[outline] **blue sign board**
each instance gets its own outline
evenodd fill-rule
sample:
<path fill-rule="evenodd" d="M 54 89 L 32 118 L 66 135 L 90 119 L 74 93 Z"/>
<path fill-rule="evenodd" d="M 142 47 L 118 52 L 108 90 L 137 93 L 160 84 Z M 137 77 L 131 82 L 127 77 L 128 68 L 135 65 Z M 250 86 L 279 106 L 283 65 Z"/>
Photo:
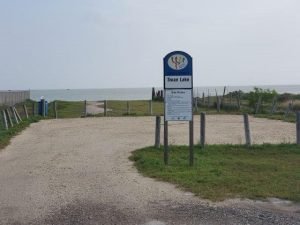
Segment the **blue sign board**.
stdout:
<path fill-rule="evenodd" d="M 166 55 L 163 60 L 164 64 L 164 107 L 165 112 L 164 115 L 165 121 L 192 121 L 193 119 L 192 111 L 193 91 L 193 80 L 192 57 L 188 54 L 181 51 L 175 51 Z"/>
<path fill-rule="evenodd" d="M 180 51 L 175 51 L 166 55 L 163 60 L 164 62 L 164 88 L 167 89 L 192 89 L 193 85 L 193 81 L 192 77 L 193 73 L 192 62 L 192 57 L 188 54 L 184 52 Z"/>

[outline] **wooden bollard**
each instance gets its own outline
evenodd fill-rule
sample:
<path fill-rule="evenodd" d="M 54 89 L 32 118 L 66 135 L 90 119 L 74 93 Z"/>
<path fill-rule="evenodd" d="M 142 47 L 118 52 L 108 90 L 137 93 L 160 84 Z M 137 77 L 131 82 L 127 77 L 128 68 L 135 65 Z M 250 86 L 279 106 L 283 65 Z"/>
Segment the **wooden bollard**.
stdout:
<path fill-rule="evenodd" d="M 155 133 L 155 148 L 159 148 L 160 146 L 160 132 L 161 128 L 160 130 L 161 124 L 160 126 L 161 121 L 161 117 L 160 116 L 156 116 L 156 120 Z"/>
<path fill-rule="evenodd" d="M 6 109 L 5 111 L 9 122 L 11 127 L 15 126 L 13 124 L 13 123 L 9 110 L 10 109 Z"/>
<path fill-rule="evenodd" d="M 24 113 L 26 117 L 27 120 L 29 118 L 27 108 L 25 104 L 23 106 Z"/>
<path fill-rule="evenodd" d="M 244 120 L 245 136 L 246 141 L 246 145 L 249 146 L 251 145 L 251 136 L 249 122 L 248 114 L 245 113 L 243 116 Z"/>
<path fill-rule="evenodd" d="M 296 138 L 297 136 L 296 140 L 297 138 L 297 144 L 300 145 L 300 112 L 299 110 L 296 114 Z"/>
<path fill-rule="evenodd" d="M 2 110 L 3 120 L 5 129 L 8 130 L 8 126 L 6 114 L 4 110 Z"/>
<path fill-rule="evenodd" d="M 203 112 L 202 111 L 200 118 L 201 116 L 200 121 L 200 144 L 203 149 L 205 145 L 205 134 L 206 128 L 205 130 L 206 126 L 206 114 Z"/>
<path fill-rule="evenodd" d="M 169 159 L 168 152 L 168 121 L 164 121 L 164 164 L 167 165 L 168 165 L 168 157 Z"/>

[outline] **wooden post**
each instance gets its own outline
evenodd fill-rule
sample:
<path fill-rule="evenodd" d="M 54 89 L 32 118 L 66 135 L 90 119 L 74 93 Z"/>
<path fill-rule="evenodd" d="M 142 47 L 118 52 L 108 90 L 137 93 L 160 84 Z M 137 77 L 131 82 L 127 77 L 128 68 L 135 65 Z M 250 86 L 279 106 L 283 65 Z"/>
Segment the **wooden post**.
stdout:
<path fill-rule="evenodd" d="M 168 165 L 168 157 L 169 159 L 168 154 L 168 121 L 164 121 L 164 161 L 165 165 Z"/>
<path fill-rule="evenodd" d="M 276 110 L 277 98 L 275 95 L 272 102 L 271 114 L 274 114 Z"/>
<path fill-rule="evenodd" d="M 160 130 L 161 124 L 160 126 L 161 121 L 161 117 L 160 116 L 156 116 L 156 120 L 155 133 L 155 148 L 159 148 L 160 146 L 160 132 L 161 128 Z"/>
<path fill-rule="evenodd" d="M 36 112 L 35 107 L 35 102 L 32 102 L 32 116 L 35 116 L 35 110 Z"/>
<path fill-rule="evenodd" d="M 8 126 L 6 114 L 4 110 L 2 110 L 3 118 L 4 126 L 6 130 L 8 130 Z"/>
<path fill-rule="evenodd" d="M 210 95 L 208 90 L 207 103 L 207 108 L 209 108 L 210 104 Z"/>
<path fill-rule="evenodd" d="M 205 136 L 206 120 L 206 115 L 203 111 L 201 114 L 200 125 L 200 144 L 203 149 L 205 145 L 205 138 L 206 134 Z"/>
<path fill-rule="evenodd" d="M 105 100 L 104 103 L 104 116 L 107 116 L 107 100 Z"/>
<path fill-rule="evenodd" d="M 24 103 L 23 107 L 26 118 L 27 120 L 29 118 L 27 108 L 25 104 Z"/>
<path fill-rule="evenodd" d="M 202 104 L 204 108 L 205 102 L 205 93 L 203 91 L 202 98 Z"/>
<path fill-rule="evenodd" d="M 190 122 L 189 120 L 189 165 L 192 166 L 193 166 L 194 162 L 194 149 L 193 151 L 194 143 L 194 127 L 193 118 Z"/>
<path fill-rule="evenodd" d="M 216 98 L 216 106 L 217 112 L 220 112 L 220 99 L 218 95 L 217 91 L 215 88 Z"/>
<path fill-rule="evenodd" d="M 13 107 L 14 110 L 17 116 L 19 121 L 20 121 L 21 123 L 22 119 L 17 111 L 15 107 Z"/>
<path fill-rule="evenodd" d="M 131 114 L 130 113 L 130 105 L 128 100 L 127 102 L 127 115 Z"/>
<path fill-rule="evenodd" d="M 194 101 L 194 111 L 197 112 L 198 112 L 198 108 L 197 97 L 193 99 Z"/>
<path fill-rule="evenodd" d="M 15 111 L 13 107 L 10 108 L 15 120 L 16 124 L 19 124 L 19 120 L 18 119 Z"/>
<path fill-rule="evenodd" d="M 84 117 L 87 117 L 87 101 L 85 99 L 84 104 Z"/>
<path fill-rule="evenodd" d="M 237 105 L 239 111 L 241 107 L 240 95 L 240 91 L 238 91 L 237 94 L 236 99 L 237 97 Z"/>
<path fill-rule="evenodd" d="M 216 101 L 217 108 L 217 112 L 220 112 L 220 97 L 216 95 L 216 97 L 217 103 Z"/>
<path fill-rule="evenodd" d="M 153 113 L 153 111 L 152 100 L 149 100 L 149 114 L 152 115 Z"/>
<path fill-rule="evenodd" d="M 284 119 L 286 119 L 286 118 L 289 114 L 292 109 L 292 104 L 291 101 L 288 105 L 288 107 L 286 111 L 285 112 Z"/>
<path fill-rule="evenodd" d="M 9 110 L 10 109 L 6 109 L 5 111 L 9 121 L 11 127 L 15 126 L 13 124 L 13 123 Z"/>
<path fill-rule="evenodd" d="M 297 136 L 296 140 L 298 145 L 300 145 L 300 112 L 299 110 L 296 114 L 296 138 Z"/>
<path fill-rule="evenodd" d="M 55 100 L 54 103 L 54 114 L 56 115 L 54 115 L 57 120 L 58 117 L 57 107 L 57 103 Z"/>
<path fill-rule="evenodd" d="M 246 141 L 246 145 L 249 146 L 251 145 L 251 139 L 250 128 L 249 123 L 248 114 L 245 113 L 243 116 L 244 120 L 245 136 Z"/>
<path fill-rule="evenodd" d="M 255 114 L 258 114 L 259 112 L 260 107 L 262 99 L 262 96 L 259 96 L 258 102 L 256 103 L 256 107 Z"/>
<path fill-rule="evenodd" d="M 224 86 L 223 95 L 220 102 L 220 105 L 223 105 L 225 100 L 226 88 L 226 86 Z"/>

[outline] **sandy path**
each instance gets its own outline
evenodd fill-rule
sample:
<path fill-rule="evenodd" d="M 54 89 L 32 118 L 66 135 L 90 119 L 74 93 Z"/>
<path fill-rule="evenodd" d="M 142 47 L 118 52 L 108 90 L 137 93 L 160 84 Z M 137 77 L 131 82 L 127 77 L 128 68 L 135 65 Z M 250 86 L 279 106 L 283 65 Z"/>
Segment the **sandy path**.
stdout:
<path fill-rule="evenodd" d="M 0 153 L 0 224 L 131 224 L 230 224 L 300 224 L 299 207 L 295 205 L 282 207 L 269 203 L 261 203 L 249 201 L 230 201 L 215 204 L 204 201 L 190 194 L 181 191 L 172 185 L 140 176 L 127 158 L 132 150 L 153 144 L 155 117 L 139 117 L 137 118 L 93 118 L 43 121 L 32 125 L 20 135 L 13 139 L 12 144 Z M 243 129 L 241 116 L 207 116 L 208 143 L 243 143 Z M 295 129 L 293 124 L 261 119 L 250 119 L 254 142 L 258 143 L 267 142 L 293 142 Z M 187 143 L 187 124 L 170 123 L 170 144 L 182 144 Z M 195 129 L 195 141 L 199 142 L 199 129 Z M 200 124 L 197 118 L 194 124 Z"/>

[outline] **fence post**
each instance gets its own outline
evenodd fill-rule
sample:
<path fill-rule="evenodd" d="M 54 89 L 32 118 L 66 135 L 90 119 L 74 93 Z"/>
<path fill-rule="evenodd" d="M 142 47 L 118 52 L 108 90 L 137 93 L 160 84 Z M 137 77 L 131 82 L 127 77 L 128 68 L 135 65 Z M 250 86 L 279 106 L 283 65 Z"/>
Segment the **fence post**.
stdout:
<path fill-rule="evenodd" d="M 156 116 L 156 120 L 155 133 L 155 148 L 159 148 L 160 146 L 160 126 L 161 128 L 160 124 L 161 122 L 161 118 L 160 116 Z"/>
<path fill-rule="evenodd" d="M 275 95 L 272 101 L 272 103 L 271 114 L 275 113 L 276 109 L 277 98 Z"/>
<path fill-rule="evenodd" d="M 237 105 L 239 111 L 241 107 L 241 105 L 240 92 L 241 91 L 238 91 L 236 97 L 237 101 Z"/>
<path fill-rule="evenodd" d="M 2 110 L 3 118 L 5 129 L 8 130 L 8 125 L 6 115 L 4 110 Z"/>
<path fill-rule="evenodd" d="M 296 116 L 296 126 L 297 140 L 297 144 L 300 145 L 300 111 L 297 111 Z"/>
<path fill-rule="evenodd" d="M 57 103 L 58 102 L 54 101 L 54 112 L 56 120 L 58 117 L 57 107 Z"/>
<path fill-rule="evenodd" d="M 26 118 L 27 120 L 29 118 L 27 108 L 25 104 L 24 103 L 23 107 Z"/>
<path fill-rule="evenodd" d="M 220 96 L 216 96 L 217 103 L 216 101 L 217 107 L 217 112 L 220 112 Z"/>
<path fill-rule="evenodd" d="M 189 120 L 189 165 L 192 166 L 193 166 L 194 162 L 194 125 L 193 118 L 190 122 Z"/>
<path fill-rule="evenodd" d="M 7 116 L 9 120 L 10 126 L 13 127 L 14 126 L 13 123 L 9 110 L 10 109 L 6 109 L 5 111 Z"/>
<path fill-rule="evenodd" d="M 130 113 L 130 105 L 128 100 L 127 102 L 127 115 L 131 114 Z"/>
<path fill-rule="evenodd" d="M 169 159 L 168 154 L 168 121 L 164 121 L 164 161 L 165 165 L 168 165 L 168 157 Z"/>
<path fill-rule="evenodd" d="M 85 99 L 84 104 L 84 117 L 87 117 L 87 101 Z"/>
<path fill-rule="evenodd" d="M 19 114 L 15 107 L 13 107 L 13 109 L 15 112 L 17 116 L 19 121 L 20 121 L 21 123 L 22 119 Z"/>
<path fill-rule="evenodd" d="M 32 115 L 35 116 L 35 102 L 32 102 Z"/>
<path fill-rule="evenodd" d="M 205 138 L 206 134 L 205 136 L 206 120 L 206 115 L 203 111 L 201 114 L 200 125 L 200 144 L 203 149 L 205 145 Z"/>
<path fill-rule="evenodd" d="M 256 103 L 256 107 L 255 114 L 258 114 L 259 113 L 260 105 L 261 107 L 262 96 L 259 96 L 258 102 Z"/>
<path fill-rule="evenodd" d="M 246 145 L 249 146 L 251 145 L 251 136 L 250 131 L 249 120 L 248 115 L 246 112 L 243 116 L 244 120 L 245 136 L 246 141 Z"/>
<path fill-rule="evenodd" d="M 16 124 L 20 124 L 19 123 L 16 113 L 13 108 L 12 106 L 10 109 L 14 117 L 14 119 L 16 123 Z"/>
<path fill-rule="evenodd" d="M 152 115 L 153 113 L 152 100 L 149 100 L 149 114 Z"/>
<path fill-rule="evenodd" d="M 107 116 L 107 100 L 105 100 L 104 103 L 104 116 Z"/>

